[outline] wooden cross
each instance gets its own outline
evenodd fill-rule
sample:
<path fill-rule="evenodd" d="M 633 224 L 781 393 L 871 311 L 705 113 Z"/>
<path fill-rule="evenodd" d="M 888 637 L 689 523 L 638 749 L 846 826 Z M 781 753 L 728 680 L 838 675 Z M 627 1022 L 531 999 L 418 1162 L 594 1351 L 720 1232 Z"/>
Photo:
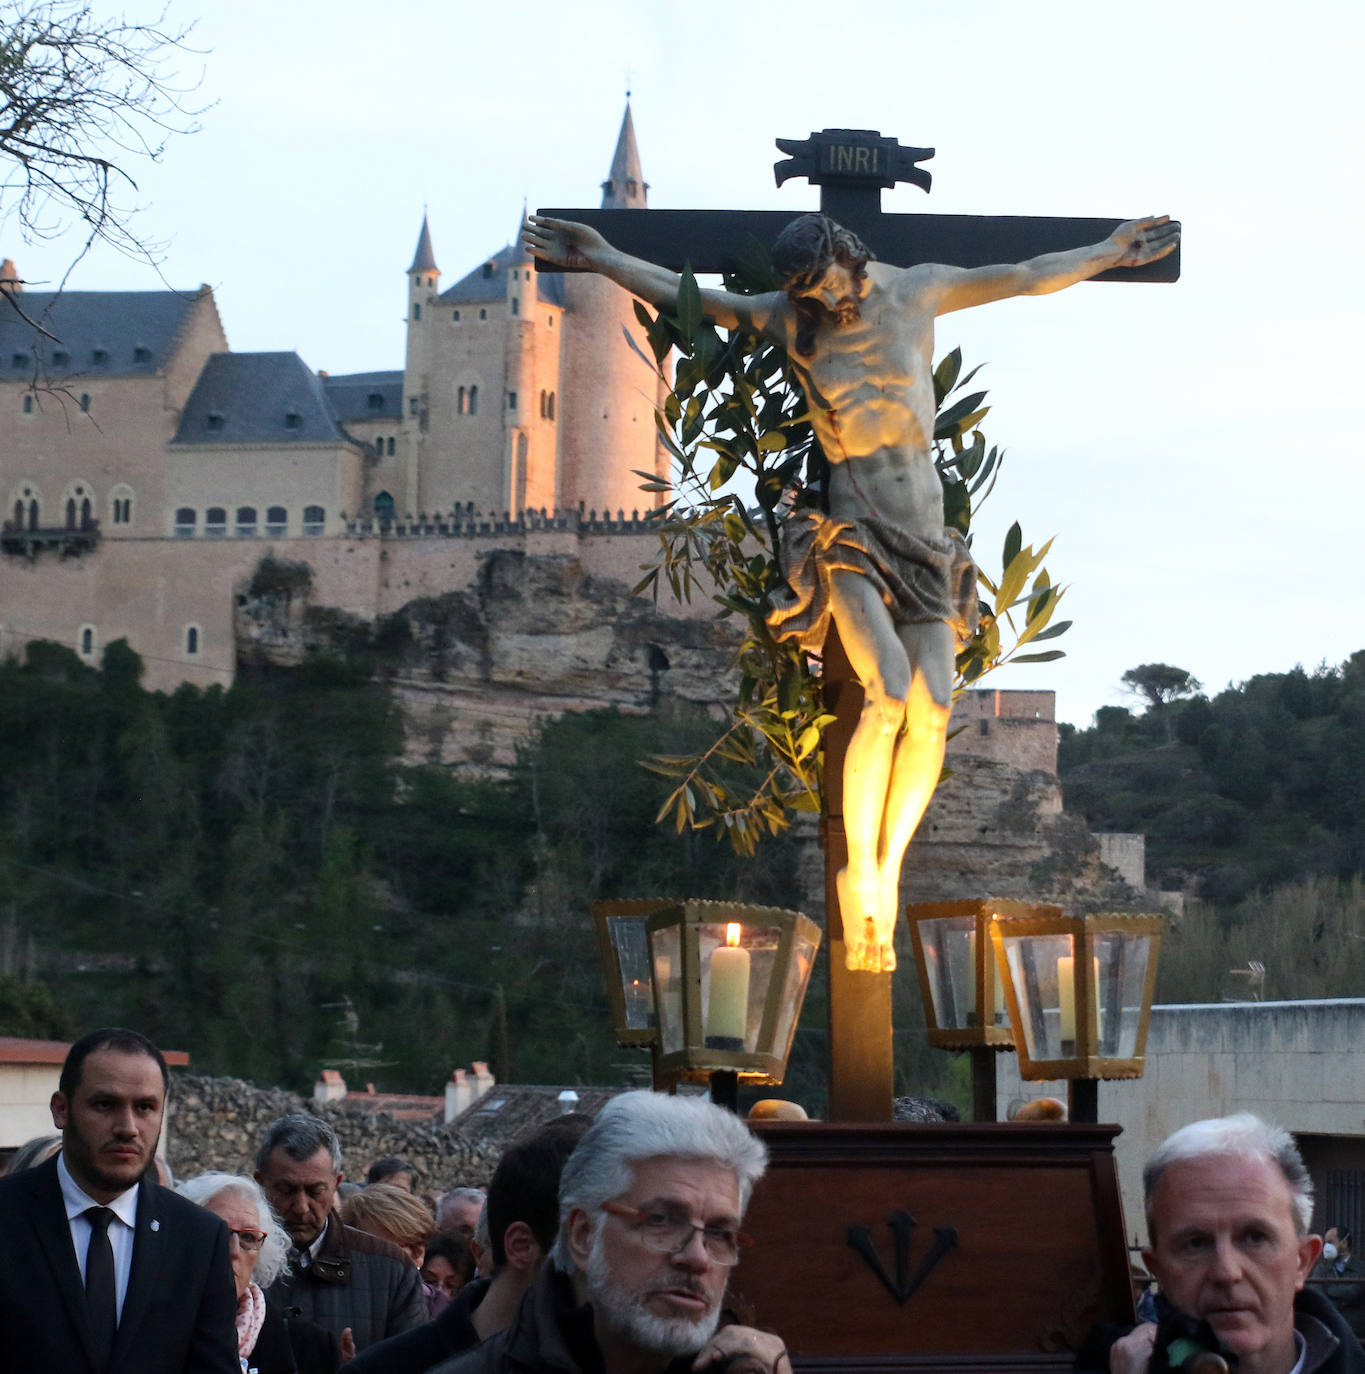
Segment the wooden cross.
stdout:
<path fill-rule="evenodd" d="M 902 268 L 930 262 L 966 268 L 1021 261 L 1046 253 L 1086 247 L 1106 239 L 1122 219 L 914 214 L 888 214 L 881 211 L 881 191 L 903 181 L 929 191 L 932 175 L 918 164 L 933 156 L 935 149 L 907 147 L 873 130 L 826 129 L 803 140 L 777 139 L 778 150 L 791 155 L 773 167 L 778 186 L 791 177 L 804 177 L 821 188 L 820 210 L 862 238 L 880 260 Z M 862 691 L 832 627 L 825 648 L 822 686 L 836 719 L 824 735 L 826 812 L 821 825 L 825 850 L 829 987 L 830 1119 L 837 1121 L 890 1121 L 893 1096 L 892 975 L 848 971 L 835 879 L 847 858 L 842 812 L 843 755 L 862 708 Z M 537 214 L 589 224 L 621 251 L 679 272 L 688 263 L 695 273 L 722 273 L 736 266 L 750 237 L 768 246 L 799 211 L 689 210 L 544 208 Z M 1180 249 L 1143 267 L 1110 269 L 1089 280 L 1171 282 L 1179 278 Z M 563 270 L 537 260 L 537 271 Z"/>

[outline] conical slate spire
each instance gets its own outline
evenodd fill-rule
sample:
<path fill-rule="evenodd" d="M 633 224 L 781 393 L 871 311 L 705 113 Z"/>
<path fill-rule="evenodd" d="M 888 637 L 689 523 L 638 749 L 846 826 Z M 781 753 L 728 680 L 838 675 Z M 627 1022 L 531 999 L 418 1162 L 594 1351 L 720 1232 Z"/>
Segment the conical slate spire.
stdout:
<path fill-rule="evenodd" d="M 648 185 L 643 178 L 630 105 L 628 99 L 611 167 L 609 178 L 602 185 L 603 194 L 602 208 L 623 209 L 642 209 L 647 207 Z"/>
<path fill-rule="evenodd" d="M 407 273 L 427 272 L 440 274 L 436 263 L 426 214 L 424 213 L 423 221 L 413 261 Z"/>
<path fill-rule="evenodd" d="M 528 203 L 524 196 L 522 209 L 515 233 L 510 243 L 511 255 L 509 261 L 519 263 L 529 262 L 531 258 L 522 237 L 522 232 L 528 213 Z"/>

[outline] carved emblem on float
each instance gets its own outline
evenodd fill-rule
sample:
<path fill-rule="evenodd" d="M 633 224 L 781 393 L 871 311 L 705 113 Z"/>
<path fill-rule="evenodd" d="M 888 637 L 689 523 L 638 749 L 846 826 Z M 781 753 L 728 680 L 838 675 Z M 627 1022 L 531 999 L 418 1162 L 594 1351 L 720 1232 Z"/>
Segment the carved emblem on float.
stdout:
<path fill-rule="evenodd" d="M 848 1243 L 867 1263 L 895 1301 L 902 1305 L 916 1292 L 937 1265 L 958 1243 L 957 1230 L 950 1226 L 933 1227 L 933 1240 L 912 1271 L 910 1267 L 913 1235 L 918 1223 L 908 1211 L 899 1208 L 888 1217 L 887 1223 L 892 1233 L 892 1250 L 894 1261 L 894 1278 L 889 1274 L 881 1253 L 873 1239 L 873 1227 L 865 1224 L 850 1225 L 847 1235 Z"/>

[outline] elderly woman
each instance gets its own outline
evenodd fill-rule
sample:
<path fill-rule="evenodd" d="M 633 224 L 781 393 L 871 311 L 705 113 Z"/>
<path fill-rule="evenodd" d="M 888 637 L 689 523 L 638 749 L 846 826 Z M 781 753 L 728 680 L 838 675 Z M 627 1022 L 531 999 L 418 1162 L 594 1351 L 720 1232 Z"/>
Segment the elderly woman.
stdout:
<path fill-rule="evenodd" d="M 424 1263 L 426 1247 L 436 1230 L 434 1216 L 424 1203 L 410 1192 L 386 1183 L 376 1183 L 347 1198 L 341 1207 L 340 1216 L 345 1224 L 391 1242 L 404 1252 L 420 1271 Z M 449 1296 L 424 1277 L 422 1282 L 429 1318 L 434 1318 L 448 1304 Z"/>
<path fill-rule="evenodd" d="M 239 1357 L 245 1374 L 335 1374 L 341 1364 L 341 1348 L 334 1334 L 297 1317 L 289 1319 L 266 1304 L 263 1291 L 285 1268 L 290 1239 L 273 1214 L 262 1190 L 252 1178 L 210 1171 L 180 1185 L 176 1191 L 222 1218 L 229 1228 L 229 1248 L 238 1301 L 237 1322 Z"/>

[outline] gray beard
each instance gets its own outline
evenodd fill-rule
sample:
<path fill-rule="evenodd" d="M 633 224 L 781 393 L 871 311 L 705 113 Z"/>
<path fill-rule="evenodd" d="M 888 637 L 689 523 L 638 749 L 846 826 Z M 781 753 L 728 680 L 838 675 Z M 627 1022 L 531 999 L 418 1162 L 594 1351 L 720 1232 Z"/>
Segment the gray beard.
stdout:
<path fill-rule="evenodd" d="M 695 1354 L 713 1335 L 719 1323 L 719 1304 L 709 1313 L 696 1319 L 657 1317 L 642 1305 L 649 1291 L 634 1293 L 615 1283 L 610 1276 L 599 1238 L 595 1239 L 584 1270 L 588 1298 L 607 1327 L 619 1338 L 643 1350 L 672 1358 Z"/>

